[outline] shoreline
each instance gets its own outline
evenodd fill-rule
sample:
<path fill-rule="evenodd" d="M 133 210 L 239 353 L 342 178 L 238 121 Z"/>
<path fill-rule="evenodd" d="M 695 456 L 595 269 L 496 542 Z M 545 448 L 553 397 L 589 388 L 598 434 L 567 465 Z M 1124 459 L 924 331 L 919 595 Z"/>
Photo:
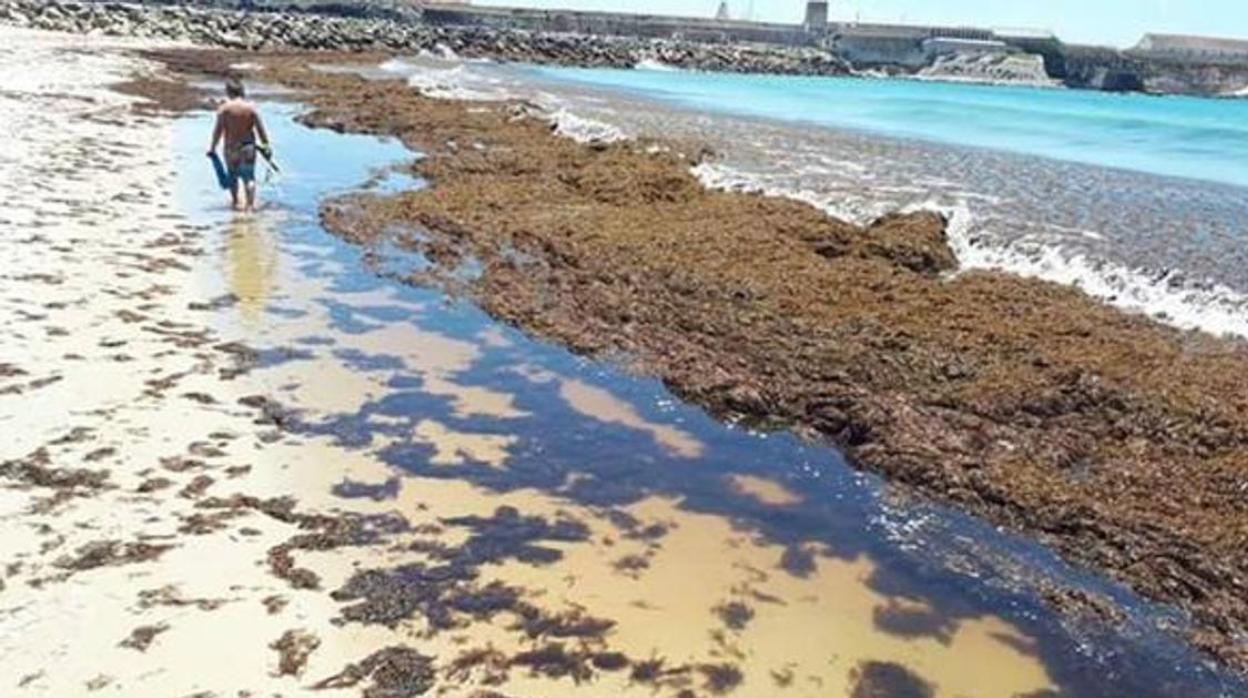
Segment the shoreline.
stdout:
<path fill-rule="evenodd" d="M 402 166 L 412 154 L 391 140 L 305 129 L 289 119 L 296 107 L 274 107 L 270 122 L 288 178 L 264 189 L 272 207 L 253 217 L 228 215 L 202 160 L 207 113 L 175 115 L 110 88 L 139 71 L 127 93 L 153 89 L 173 105 L 195 105 L 135 54 L 142 44 L 4 30 L 9 80 L 0 115 L 21 134 L 6 217 L 22 233 L 3 239 L 17 268 L 0 278 L 0 314 L 10 350 L 0 373 L 0 420 L 17 435 L 0 449 L 0 537 L 7 551 L 0 594 L 0 662 L 16 695 L 77 695 L 100 691 L 180 697 L 239 694 L 549 696 L 595 692 L 642 698 L 949 692 L 993 698 L 1067 688 L 1080 695 L 1172 683 L 1214 696 L 1242 683 L 1152 627 L 1152 611 L 1133 597 L 1121 607 L 1141 614 L 1143 639 L 1088 617 L 1086 630 L 1068 627 L 1031 593 L 981 583 L 974 573 L 905 547 L 905 535 L 929 546 L 948 515 L 948 535 L 982 530 L 982 538 L 956 550 L 978 565 L 1026 565 L 1010 545 L 1028 545 L 939 509 L 879 501 L 876 482 L 849 471 L 830 449 L 723 427 L 648 380 L 632 378 L 505 329 L 471 306 L 395 282 L 396 264 L 331 237 L 317 222 L 316 206 L 327 194 L 360 189 L 384 195 L 413 185 Z M 1094 615 L 1108 586 L 1055 572 L 1049 592 Z M 991 670 L 970 674 L 960 668 L 979 662 Z"/>
<path fill-rule="evenodd" d="M 429 191 L 388 198 L 352 198 L 324 210 L 327 225 L 354 243 L 375 242 L 387 222 L 417 222 L 432 238 L 389 240 L 429 255 L 436 267 L 412 278 L 413 284 L 446 283 L 463 259 L 480 259 L 485 276 L 467 292 L 495 316 L 590 356 L 622 352 L 663 378 L 674 391 L 722 417 L 743 418 L 814 433 L 844 447 L 859 466 L 1042 539 L 1072 559 L 1125 582 L 1147 597 L 1179 606 L 1195 615 L 1195 644 L 1242 670 L 1244 647 L 1233 637 L 1248 616 L 1238 586 L 1246 562 L 1233 552 L 1235 505 L 1206 474 L 1238 472 L 1244 429 L 1234 404 L 1209 403 L 1212 395 L 1243 395 L 1229 384 L 1248 360 L 1236 345 L 1175 331 L 1100 306 L 1073 290 L 981 271 L 944 283 L 930 276 L 951 266 L 940 223 L 924 215 L 888 219 L 869 229 L 865 248 L 854 240 L 863 233 L 799 205 L 745 195 L 708 193 L 689 179 L 687 160 L 638 152 L 638 144 L 558 145 L 537 124 L 503 118 L 504 105 L 470 117 L 462 104 L 437 104 L 389 84 L 306 72 L 297 58 L 267 59 L 269 77 L 312 94 L 313 124 L 338 130 L 395 135 L 431 155 L 415 169 L 433 183 Z M 594 210 L 636 205 L 638 197 L 688 226 L 680 206 L 701 207 L 730 231 L 737 208 L 787 231 L 779 238 L 749 238 L 779 260 L 804 259 L 792 272 L 872 302 L 818 268 L 834 264 L 860 288 L 880 284 L 902 307 L 952 303 L 945 313 L 980 315 L 983 308 L 960 307 L 959 294 L 1075 332 L 1073 345 L 1059 331 L 1046 338 L 1000 316 L 958 324 L 956 340 L 937 322 L 876 307 L 870 311 L 902 326 L 869 324 L 884 338 L 842 332 L 836 350 L 799 315 L 780 323 L 762 308 L 793 289 L 727 266 L 739 292 L 720 289 L 727 279 L 682 265 L 690 277 L 672 287 L 663 260 L 639 259 L 611 238 L 623 232 Z M 575 219 L 552 219 L 558 238 L 533 225 L 538 212 L 512 195 L 553 184 L 501 178 L 512 155 L 495 162 L 499 148 L 523 149 L 536 163 L 553 156 L 567 163 L 559 175 L 604 189 L 548 190 L 540 196 L 572 197 L 584 211 Z M 445 142 L 475 139 L 485 145 L 473 156 L 445 149 Z M 1161 518 L 1134 505 L 1167 490 Z M 680 297 L 697 288 L 715 300 L 704 309 L 689 306 Z M 514 247 L 540 267 L 522 268 L 498 254 Z M 980 325 L 993 328 L 1001 348 L 972 339 Z M 673 248 L 644 236 L 632 241 L 667 256 Z M 946 341 L 961 347 L 962 358 L 943 357 L 937 347 Z M 579 221 L 588 219 L 610 231 L 585 237 Z M 569 305 L 566 313 L 538 301 L 545 293 Z M 781 340 L 782 354 L 762 344 L 797 333 L 799 344 Z M 734 327 L 716 315 L 716 305 L 732 309 Z M 1064 354 L 1083 346 L 1106 352 L 1099 356 Z M 1035 358 L 1001 362 L 1003 349 Z M 815 347 L 837 359 L 802 359 Z M 605 270 L 595 257 L 611 259 L 615 271 Z M 652 189 L 650 178 L 669 183 Z"/>

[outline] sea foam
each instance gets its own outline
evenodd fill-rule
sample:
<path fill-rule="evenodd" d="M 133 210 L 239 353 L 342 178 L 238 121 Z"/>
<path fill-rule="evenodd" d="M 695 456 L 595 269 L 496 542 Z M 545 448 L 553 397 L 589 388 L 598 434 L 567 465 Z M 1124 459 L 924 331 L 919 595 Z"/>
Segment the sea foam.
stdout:
<path fill-rule="evenodd" d="M 1248 338 L 1248 296 L 1222 284 L 1208 283 L 1194 285 L 1175 269 L 1160 273 L 1134 269 L 1079 253 L 1070 253 L 1059 246 L 1039 244 L 1003 246 L 984 243 L 975 233 L 976 215 L 964 204 L 948 205 L 934 200 L 902 208 L 906 212 L 932 210 L 940 212 L 948 221 L 948 239 L 962 270 L 994 270 L 1076 287 L 1096 299 L 1128 312 L 1143 314 L 1180 329 L 1205 331 L 1212 334 Z M 703 163 L 693 168 L 693 173 L 706 187 L 723 190 L 758 193 L 800 201 L 820 209 L 832 216 L 864 225 L 892 210 L 892 205 L 885 202 L 852 205 L 809 189 L 793 188 L 777 185 L 751 173 L 716 163 Z M 1090 231 L 1084 231 L 1083 235 L 1096 235 Z"/>

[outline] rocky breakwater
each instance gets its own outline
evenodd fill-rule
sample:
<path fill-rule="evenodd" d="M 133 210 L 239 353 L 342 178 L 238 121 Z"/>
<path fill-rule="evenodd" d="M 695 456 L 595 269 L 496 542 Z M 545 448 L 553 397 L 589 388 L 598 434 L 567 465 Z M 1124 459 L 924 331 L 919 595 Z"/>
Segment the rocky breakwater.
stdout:
<path fill-rule="evenodd" d="M 631 68 L 643 61 L 658 61 L 684 69 L 716 71 L 814 75 L 840 75 L 849 73 L 849 64 L 829 52 L 818 49 L 760 45 L 706 44 L 685 41 L 591 36 L 465 27 L 440 27 L 391 19 L 294 12 L 240 12 L 201 7 L 85 2 L 48 2 L 40 0 L 0 0 L 0 22 L 45 30 L 164 39 L 232 49 L 253 50 L 298 49 L 357 52 L 368 51 L 412 52 L 448 50 L 462 56 L 509 61 L 597 67 Z"/>
<path fill-rule="evenodd" d="M 1061 86 L 1060 82 L 1048 77 L 1042 56 L 1031 54 L 958 54 L 937 57 L 932 65 L 919 71 L 916 76 L 926 79 L 965 82 L 1043 86 Z"/>
<path fill-rule="evenodd" d="M 436 34 L 425 27 L 384 20 L 328 16 L 315 14 L 251 13 L 182 6 L 161 6 L 121 3 L 68 2 L 64 3 L 35 0 L 0 0 L 0 21 L 43 30 L 114 36 L 130 36 L 192 42 L 200 45 L 251 50 L 285 48 L 336 50 L 418 49 L 436 44 Z"/>
<path fill-rule="evenodd" d="M 1198 58 L 1182 60 L 1142 51 L 1121 51 L 1110 48 L 1069 45 L 1063 47 L 1060 59 L 1060 77 L 1068 87 L 1109 91 L 1134 91 L 1158 94 L 1178 94 L 1196 96 L 1218 96 L 1232 94 L 1248 88 L 1248 64 L 1207 62 Z"/>

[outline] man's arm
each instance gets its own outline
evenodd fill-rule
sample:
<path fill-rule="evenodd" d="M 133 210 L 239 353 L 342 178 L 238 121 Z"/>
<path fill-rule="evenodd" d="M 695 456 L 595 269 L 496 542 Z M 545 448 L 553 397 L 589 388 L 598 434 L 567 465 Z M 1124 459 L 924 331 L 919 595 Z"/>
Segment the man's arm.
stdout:
<path fill-rule="evenodd" d="M 224 129 L 224 121 L 222 112 L 218 111 L 211 139 L 211 143 L 207 152 L 210 155 L 216 151 L 218 144 L 223 137 Z"/>
<path fill-rule="evenodd" d="M 267 146 L 270 144 L 269 137 L 258 109 L 254 111 L 255 119 L 255 130 L 260 142 Z"/>

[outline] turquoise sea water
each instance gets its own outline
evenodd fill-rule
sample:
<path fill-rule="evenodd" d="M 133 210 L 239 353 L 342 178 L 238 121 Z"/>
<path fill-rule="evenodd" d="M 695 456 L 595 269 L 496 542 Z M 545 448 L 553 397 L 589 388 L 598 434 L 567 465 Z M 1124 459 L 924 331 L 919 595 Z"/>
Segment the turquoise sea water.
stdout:
<path fill-rule="evenodd" d="M 1088 91 L 943 83 L 923 81 L 715 74 L 681 71 L 538 68 L 539 73 L 634 92 L 700 109 L 796 121 L 958 145 L 983 147 L 1063 160 L 1248 186 L 1248 100 L 1118 95 Z"/>

